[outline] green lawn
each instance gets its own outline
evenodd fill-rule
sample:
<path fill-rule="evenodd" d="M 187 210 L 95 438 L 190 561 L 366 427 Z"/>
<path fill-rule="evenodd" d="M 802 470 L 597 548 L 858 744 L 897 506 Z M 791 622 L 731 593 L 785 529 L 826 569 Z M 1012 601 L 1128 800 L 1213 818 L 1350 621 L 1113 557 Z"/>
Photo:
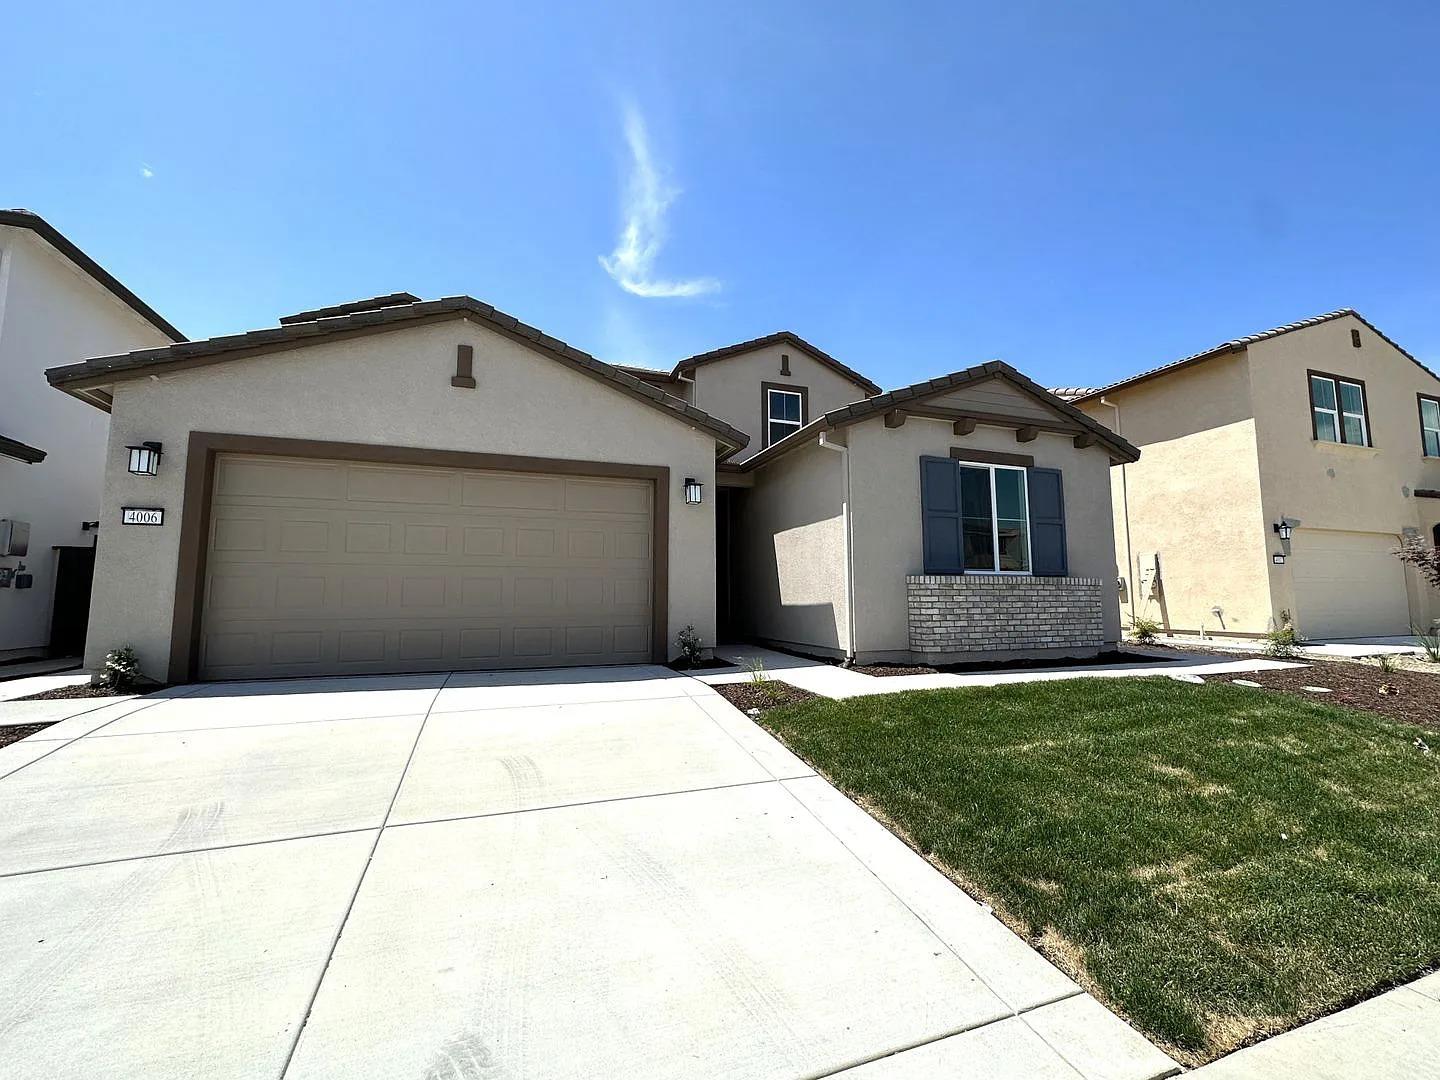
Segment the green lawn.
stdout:
<path fill-rule="evenodd" d="M 1435 732 L 1263 691 L 1149 678 L 1077 680 L 817 701 L 773 710 L 762 719 L 787 745 L 877 815 L 1091 990 L 1182 1060 L 1195 1064 L 1408 979 L 1440 962 L 1440 738 Z M 1427 755 L 1417 737 L 1437 747 Z"/>

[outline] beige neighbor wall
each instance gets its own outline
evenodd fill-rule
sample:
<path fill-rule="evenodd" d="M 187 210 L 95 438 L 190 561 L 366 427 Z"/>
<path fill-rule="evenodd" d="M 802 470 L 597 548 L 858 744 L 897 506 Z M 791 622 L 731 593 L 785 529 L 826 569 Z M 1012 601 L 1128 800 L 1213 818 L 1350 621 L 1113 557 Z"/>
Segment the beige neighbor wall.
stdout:
<path fill-rule="evenodd" d="M 102 520 L 106 538 L 99 551 L 85 666 L 97 670 L 107 649 L 133 643 L 148 676 L 167 677 L 184 478 L 184 450 L 191 430 L 662 466 L 670 468 L 668 643 L 673 657 L 675 632 L 692 623 L 707 643 L 713 641 L 715 617 L 714 497 L 697 506 L 684 505 L 682 481 L 691 475 L 714 492 L 715 439 L 477 324 L 457 320 L 398 330 L 115 384 Z M 128 475 L 124 445 L 141 440 L 161 440 L 166 452 L 156 478 Z M 119 526 L 121 505 L 165 507 L 164 527 Z M 451 387 L 458 344 L 473 345 L 476 390 Z"/>
<path fill-rule="evenodd" d="M 697 407 L 724 420 L 750 436 L 750 445 L 732 460 L 741 461 L 765 448 L 763 429 L 764 404 L 763 383 L 770 382 L 792 388 L 806 387 L 808 392 L 808 411 L 803 418 L 807 423 L 826 412 L 865 398 L 866 391 L 804 351 L 787 344 L 779 344 L 697 366 L 690 374 L 694 380 L 692 403 Z M 782 353 L 789 356 L 790 377 L 780 375 Z"/>
<path fill-rule="evenodd" d="M 0 517 L 26 521 L 32 526 L 27 556 L 0 558 L 0 564 L 13 568 L 23 563 L 35 579 L 31 590 L 0 590 L 0 655 L 31 653 L 48 644 L 57 559 L 53 546 L 92 546 L 96 534 L 82 530 L 82 522 L 99 518 L 108 426 L 107 415 L 71 397 L 54 392 L 45 379 L 44 370 L 91 356 L 170 344 L 170 338 L 27 228 L 0 227 L 0 433 L 46 451 L 45 461 L 31 465 L 0 456 Z"/>
<path fill-rule="evenodd" d="M 755 472 L 754 487 L 735 489 L 733 589 L 737 626 L 743 635 L 818 654 L 845 656 L 848 641 L 842 455 L 824 448 L 817 441 L 789 453 Z"/>
<path fill-rule="evenodd" d="M 1268 527 L 1262 509 L 1254 414 L 1251 407 L 1248 365 L 1244 351 L 1200 363 L 1107 395 L 1120 414 L 1094 400 L 1080 406 L 1088 415 L 1112 428 L 1143 451 L 1139 461 L 1111 469 L 1114 526 L 1120 573 L 1126 584 L 1119 601 L 1128 626 L 1132 616 L 1151 619 L 1176 632 L 1215 631 L 1260 633 L 1270 628 L 1272 613 L 1268 575 Z M 1161 578 L 1158 592 L 1142 586 L 1142 567 L 1158 554 Z"/>
<path fill-rule="evenodd" d="M 969 436 L 955 436 L 952 423 L 909 416 L 900 428 L 889 429 L 880 416 L 849 427 L 855 570 L 856 651 L 861 657 L 880 658 L 909 651 L 906 575 L 924 573 L 919 460 L 922 455 L 948 457 L 952 446 L 1034 456 L 1036 466 L 1063 471 L 1068 569 L 1071 576 L 1100 578 L 1108 584 L 1114 578 L 1115 554 L 1111 509 L 1108 452 L 1100 446 L 1076 449 L 1072 436 L 1042 432 L 1031 442 L 1017 444 L 1015 428 L 981 425 Z M 1107 603 L 1104 632 L 1107 643 L 1119 640 L 1118 610 Z M 998 387 L 981 383 L 969 406 L 978 410 Z M 951 394 L 949 404 L 964 408 L 966 394 Z"/>
<path fill-rule="evenodd" d="M 1391 534 L 1398 539 L 1406 528 L 1422 528 L 1428 541 L 1438 501 L 1415 497 L 1415 489 L 1440 489 L 1440 460 L 1423 456 L 1417 394 L 1440 396 L 1440 383 L 1356 318 L 1347 316 L 1250 345 L 1250 376 L 1256 413 L 1264 522 L 1278 521 L 1282 515 L 1298 528 Z M 1313 439 L 1307 377 L 1308 369 L 1364 381 L 1372 448 L 1322 442 Z M 1262 565 L 1269 574 L 1275 612 L 1292 611 L 1303 633 L 1307 601 L 1294 588 L 1295 558 L 1280 567 L 1266 559 Z M 1411 624 L 1422 625 L 1440 614 L 1435 594 L 1411 569 L 1406 572 Z M 1359 331 L 1361 347 L 1354 348 L 1350 331 Z"/>

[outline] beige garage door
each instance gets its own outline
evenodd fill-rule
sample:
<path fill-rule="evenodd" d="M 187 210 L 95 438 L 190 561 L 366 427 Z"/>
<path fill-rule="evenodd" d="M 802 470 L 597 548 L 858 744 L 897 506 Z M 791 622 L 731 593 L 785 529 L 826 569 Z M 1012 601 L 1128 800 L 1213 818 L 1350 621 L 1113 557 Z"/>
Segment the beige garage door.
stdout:
<path fill-rule="evenodd" d="M 1292 561 L 1297 610 L 1295 616 L 1300 632 L 1311 638 L 1389 636 L 1409 633 L 1409 613 L 1403 566 L 1392 553 L 1399 547 L 1400 537 L 1388 534 L 1306 529 L 1297 529 L 1292 540 Z"/>
<path fill-rule="evenodd" d="M 216 459 L 200 646 L 200 677 L 213 678 L 649 662 L 652 648 L 652 483 L 648 481 L 220 454 Z"/>

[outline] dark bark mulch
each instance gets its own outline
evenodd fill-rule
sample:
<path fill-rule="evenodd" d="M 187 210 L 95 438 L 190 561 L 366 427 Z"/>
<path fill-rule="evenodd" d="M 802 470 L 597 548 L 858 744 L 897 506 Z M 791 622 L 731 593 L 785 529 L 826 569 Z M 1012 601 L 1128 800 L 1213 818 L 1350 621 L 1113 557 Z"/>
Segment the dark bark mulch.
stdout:
<path fill-rule="evenodd" d="M 95 698 L 147 693 L 165 688 L 161 685 L 148 686 L 126 690 L 118 690 L 91 684 L 77 684 L 39 692 L 31 695 L 13 699 L 19 701 L 76 699 Z"/>
<path fill-rule="evenodd" d="M 904 675 L 943 673 L 969 673 L 1014 670 L 1030 670 L 1114 665 L 1122 664 L 1167 663 L 1175 662 L 1171 657 L 1111 650 L 1089 658 L 1070 658 L 1058 660 L 1029 660 L 989 661 L 932 666 L 876 663 L 867 665 L 857 665 L 852 669 L 863 674 L 882 677 Z"/>
<path fill-rule="evenodd" d="M 1308 658 L 1297 661 L 1306 667 L 1206 676 L 1207 681 L 1234 682 L 1238 680 L 1258 683 L 1266 689 L 1295 694 L 1314 702 L 1370 711 L 1397 720 L 1440 730 L 1440 674 L 1401 670 L 1386 673 L 1377 666 L 1350 662 L 1317 661 Z M 1304 686 L 1324 687 L 1333 691 L 1327 694 L 1305 691 Z"/>
<path fill-rule="evenodd" d="M 787 683 L 772 678 L 759 682 L 728 683 L 712 686 L 716 691 L 734 706 L 747 714 L 753 709 L 759 709 L 762 715 L 772 709 L 785 705 L 797 704 L 820 699 L 820 696 Z"/>
<path fill-rule="evenodd" d="M 684 672 L 704 670 L 738 670 L 738 666 L 726 660 L 714 657 L 693 664 L 680 660 L 671 661 L 668 665 L 673 671 Z"/>
<path fill-rule="evenodd" d="M 0 726 L 0 748 L 35 734 L 52 725 L 49 723 Z"/>

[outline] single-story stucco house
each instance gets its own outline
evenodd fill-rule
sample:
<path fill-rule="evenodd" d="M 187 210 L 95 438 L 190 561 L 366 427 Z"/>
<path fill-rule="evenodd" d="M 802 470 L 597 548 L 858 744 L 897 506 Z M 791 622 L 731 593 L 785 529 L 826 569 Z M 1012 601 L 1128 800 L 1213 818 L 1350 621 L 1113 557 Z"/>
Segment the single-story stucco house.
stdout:
<path fill-rule="evenodd" d="M 1126 441 L 1002 363 L 989 363 L 889 393 L 791 333 L 778 334 L 682 361 L 670 372 L 611 366 L 467 296 L 424 302 L 404 293 L 287 316 L 275 328 L 72 363 L 47 372 L 52 385 L 112 415 L 86 666 L 98 670 L 108 649 L 133 644 L 149 677 L 169 680 L 664 661 L 677 655 L 676 633 L 692 625 L 707 644 L 734 633 L 838 658 L 943 660 L 1096 654 L 1118 639 L 1108 467 L 1139 455 Z"/>

